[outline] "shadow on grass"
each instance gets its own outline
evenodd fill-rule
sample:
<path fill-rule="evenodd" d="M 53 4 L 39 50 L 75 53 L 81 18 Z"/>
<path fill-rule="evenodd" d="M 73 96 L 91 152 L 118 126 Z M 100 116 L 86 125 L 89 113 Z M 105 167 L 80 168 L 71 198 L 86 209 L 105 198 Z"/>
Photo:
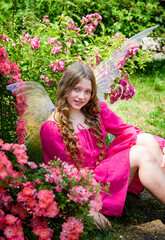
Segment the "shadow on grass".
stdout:
<path fill-rule="evenodd" d="M 132 240 L 156 240 L 154 239 L 161 240 L 165 240 L 165 206 L 162 205 L 145 190 L 143 193 L 138 196 L 128 193 L 125 206 L 123 212 L 123 214 L 121 218 L 117 218 L 109 217 L 110 220 L 117 233 L 119 228 L 122 236 L 120 236 L 121 239 Z"/>

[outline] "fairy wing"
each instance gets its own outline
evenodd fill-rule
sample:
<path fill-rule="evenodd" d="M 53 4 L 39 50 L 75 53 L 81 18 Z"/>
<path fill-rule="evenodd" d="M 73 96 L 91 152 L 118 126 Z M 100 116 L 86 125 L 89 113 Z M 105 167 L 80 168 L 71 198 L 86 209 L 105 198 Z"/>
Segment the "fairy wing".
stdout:
<path fill-rule="evenodd" d="M 35 162 L 43 162 L 44 160 L 41 147 L 40 136 L 40 129 L 42 124 L 48 119 L 51 114 L 55 109 L 54 105 L 53 104 L 48 95 L 48 94 L 43 86 L 37 82 L 28 81 L 26 82 L 19 82 L 11 84 L 7 86 L 7 89 L 10 90 L 15 97 L 17 102 L 16 105 L 18 111 L 19 119 L 26 119 L 26 121 L 25 130 L 27 134 L 25 138 L 26 141 L 25 144 L 27 148 L 27 152 L 29 157 L 30 158 Z"/>
<path fill-rule="evenodd" d="M 110 59 L 107 58 L 102 61 L 95 69 L 94 72 L 98 89 L 98 93 L 97 94 L 100 100 L 104 100 L 104 93 L 109 93 L 110 86 L 114 84 L 114 80 L 115 78 L 119 78 L 121 75 L 117 70 L 118 65 L 124 58 L 128 52 L 132 47 L 138 46 L 142 43 L 142 39 L 150 34 L 153 30 L 154 29 L 158 27 L 159 26 L 154 26 L 149 28 L 135 35 L 126 41 L 121 48 L 122 49 L 118 49 L 113 52 Z"/>

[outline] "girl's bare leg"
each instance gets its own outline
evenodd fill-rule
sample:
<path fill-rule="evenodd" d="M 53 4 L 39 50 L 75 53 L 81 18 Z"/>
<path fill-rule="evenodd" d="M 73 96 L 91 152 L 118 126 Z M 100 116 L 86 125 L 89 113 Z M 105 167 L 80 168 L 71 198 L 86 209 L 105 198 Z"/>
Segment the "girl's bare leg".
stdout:
<path fill-rule="evenodd" d="M 163 160 L 163 154 L 158 143 L 154 137 L 150 134 L 146 133 L 142 133 L 137 136 L 137 140 L 136 144 L 139 145 L 143 146 L 150 152 L 151 152 L 159 164 L 162 168 L 165 174 L 165 168 L 163 164 L 162 166 Z"/>
<path fill-rule="evenodd" d="M 165 175 L 163 171 L 158 162 L 159 162 L 157 158 L 159 156 L 163 158 L 159 152 L 160 151 L 156 152 L 158 154 L 152 153 L 155 146 L 151 146 L 154 148 L 150 151 L 148 151 L 147 147 L 146 147 L 142 145 L 135 145 L 131 148 L 130 155 L 130 183 L 137 172 L 137 170 L 139 174 L 139 178 L 144 187 L 155 197 L 162 203 L 165 205 Z"/>

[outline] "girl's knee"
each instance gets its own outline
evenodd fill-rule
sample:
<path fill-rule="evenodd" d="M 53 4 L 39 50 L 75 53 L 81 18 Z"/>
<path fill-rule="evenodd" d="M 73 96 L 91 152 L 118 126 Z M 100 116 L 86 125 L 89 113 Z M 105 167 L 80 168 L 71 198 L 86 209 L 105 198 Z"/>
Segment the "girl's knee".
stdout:
<path fill-rule="evenodd" d="M 138 168 L 144 164 L 148 163 L 146 162 L 152 162 L 153 164 L 156 160 L 152 153 L 149 151 L 148 150 L 148 149 L 143 146 L 139 145 L 136 145 L 132 147 L 130 153 L 130 166 L 131 168 L 138 167 Z"/>
<path fill-rule="evenodd" d="M 135 142 L 139 145 L 146 146 L 144 145 L 154 144 L 158 144 L 156 140 L 153 135 L 152 135 L 148 133 L 140 133 L 142 134 L 138 134 L 137 137 L 137 142 Z"/>

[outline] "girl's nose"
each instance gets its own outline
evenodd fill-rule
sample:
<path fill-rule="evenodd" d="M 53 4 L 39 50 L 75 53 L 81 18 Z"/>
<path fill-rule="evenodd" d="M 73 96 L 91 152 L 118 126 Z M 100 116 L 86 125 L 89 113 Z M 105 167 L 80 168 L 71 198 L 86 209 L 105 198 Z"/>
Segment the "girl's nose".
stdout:
<path fill-rule="evenodd" d="M 81 91 L 78 96 L 81 100 L 82 99 L 84 98 L 84 93 L 85 92 Z"/>

